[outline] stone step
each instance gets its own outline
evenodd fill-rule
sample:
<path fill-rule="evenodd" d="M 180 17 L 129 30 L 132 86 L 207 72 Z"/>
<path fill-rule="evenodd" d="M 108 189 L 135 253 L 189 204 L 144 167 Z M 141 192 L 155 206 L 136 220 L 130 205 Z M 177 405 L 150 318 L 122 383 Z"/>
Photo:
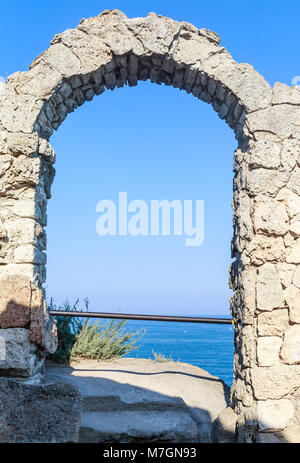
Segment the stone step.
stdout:
<path fill-rule="evenodd" d="M 169 397 L 163 396 L 159 397 L 157 393 L 153 398 L 148 390 L 144 397 L 140 397 L 137 387 L 135 390 L 136 396 L 131 398 L 133 400 L 126 400 L 120 395 L 82 396 L 82 412 L 92 412 L 100 410 L 104 412 L 109 411 L 136 411 L 141 410 L 141 411 L 150 409 L 154 411 L 167 410 L 189 410 L 189 409 L 183 400 L 178 397 Z"/>
<path fill-rule="evenodd" d="M 124 358 L 106 362 L 100 362 L 89 360 L 74 362 L 70 365 L 59 365 L 48 362 L 46 371 L 48 379 L 59 381 L 78 387 L 82 397 L 82 408 L 83 412 L 80 436 L 82 442 L 190 442 L 211 442 L 212 422 L 226 406 L 230 390 L 220 379 L 197 367 L 179 362 L 158 363 L 147 359 Z"/>
<path fill-rule="evenodd" d="M 179 442 L 198 442 L 198 430 L 195 422 L 188 411 L 184 410 L 163 410 L 136 410 L 84 412 L 82 418 L 79 441 L 85 443 L 122 442 L 120 443 L 141 442 L 166 442 L 170 443 Z"/>

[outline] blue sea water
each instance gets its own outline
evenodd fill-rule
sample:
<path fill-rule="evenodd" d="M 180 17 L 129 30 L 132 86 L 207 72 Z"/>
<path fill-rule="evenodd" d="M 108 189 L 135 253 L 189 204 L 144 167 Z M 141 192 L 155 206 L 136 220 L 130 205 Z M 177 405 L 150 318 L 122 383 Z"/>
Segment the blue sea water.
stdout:
<path fill-rule="evenodd" d="M 144 358 L 153 358 L 152 350 L 167 357 L 172 356 L 173 360 L 191 364 L 197 366 L 222 379 L 226 383 L 231 386 L 233 378 L 233 355 L 234 347 L 233 342 L 234 330 L 232 326 L 228 325 L 222 325 L 191 323 L 144 321 L 135 320 L 127 322 L 126 329 L 134 331 L 144 328 L 147 330 L 144 335 L 138 342 L 141 348 L 129 354 L 129 357 Z"/>

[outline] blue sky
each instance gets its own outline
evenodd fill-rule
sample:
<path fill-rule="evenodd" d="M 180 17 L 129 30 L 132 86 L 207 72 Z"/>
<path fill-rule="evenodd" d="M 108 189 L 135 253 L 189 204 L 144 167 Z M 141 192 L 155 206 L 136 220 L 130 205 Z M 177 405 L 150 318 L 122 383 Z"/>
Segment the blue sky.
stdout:
<path fill-rule="evenodd" d="M 120 89 L 106 92 L 70 115 L 50 141 L 57 153 L 56 174 L 48 211 L 48 270 L 47 293 L 59 303 L 68 298 L 72 300 L 89 296 L 91 310 L 134 312 L 132 313 L 229 314 L 228 268 L 230 264 L 230 241 L 232 233 L 232 159 L 236 143 L 232 131 L 218 117 L 211 107 L 176 89 L 140 82 L 137 87 Z M 298 1 L 217 1 L 213 2 L 187 1 L 76 1 L 0 0 L 0 75 L 5 77 L 18 70 L 26 70 L 35 57 L 45 50 L 55 34 L 76 26 L 82 17 L 95 16 L 105 9 L 118 8 L 130 17 L 144 16 L 151 11 L 216 31 L 221 37 L 222 43 L 237 61 L 250 63 L 273 85 L 277 80 L 289 84 L 293 77 L 300 74 L 299 63 L 299 25 L 300 5 Z M 151 199 L 202 199 L 205 203 L 205 238 L 202 247 L 184 247 L 184 237 L 99 237 L 96 232 L 96 203 L 102 199 L 117 200 L 119 191 L 127 191 L 129 200 L 142 199 L 149 203 Z"/>

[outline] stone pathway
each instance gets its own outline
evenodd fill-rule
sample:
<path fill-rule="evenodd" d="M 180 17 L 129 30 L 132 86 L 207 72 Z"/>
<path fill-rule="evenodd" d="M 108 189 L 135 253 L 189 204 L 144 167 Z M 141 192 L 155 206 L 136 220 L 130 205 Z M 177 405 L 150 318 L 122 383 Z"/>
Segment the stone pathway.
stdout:
<path fill-rule="evenodd" d="M 49 363 L 47 367 L 47 377 L 72 384 L 78 387 L 82 395 L 83 401 L 82 419 L 80 433 L 80 442 L 209 442 L 211 438 L 212 422 L 226 406 L 229 396 L 229 388 L 220 379 L 197 367 L 187 364 L 176 362 L 157 363 L 151 360 L 127 358 L 123 358 L 111 362 L 81 361 L 68 366 Z"/>

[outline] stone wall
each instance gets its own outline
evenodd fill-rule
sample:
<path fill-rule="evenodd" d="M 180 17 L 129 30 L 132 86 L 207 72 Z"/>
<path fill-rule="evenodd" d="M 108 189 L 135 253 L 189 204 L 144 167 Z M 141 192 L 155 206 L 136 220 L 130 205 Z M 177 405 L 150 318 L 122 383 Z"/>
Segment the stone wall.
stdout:
<path fill-rule="evenodd" d="M 31 342 L 44 350 L 54 350 L 55 328 L 46 312 L 44 286 L 46 276 L 46 207 L 54 174 L 55 154 L 49 143 L 50 138 L 70 112 L 108 89 L 137 84 L 141 79 L 182 89 L 212 106 L 233 130 L 237 141 L 234 163 L 233 227 L 232 256 L 235 260 L 230 269 L 230 281 L 234 294 L 231 305 L 235 328 L 234 383 L 232 389 L 232 406 L 237 414 L 239 440 L 245 442 L 272 439 L 279 433 L 287 440 L 300 426 L 299 400 L 300 394 L 300 90 L 277 82 L 273 89 L 249 64 L 236 63 L 220 42 L 219 35 L 206 29 L 199 29 L 186 22 L 179 22 L 151 13 L 145 18 L 129 19 L 118 10 L 102 12 L 98 17 L 82 20 L 77 28 L 55 36 L 49 48 L 32 63 L 28 72 L 17 72 L 9 77 L 0 95 L 0 329 L 24 328 L 29 330 Z"/>

